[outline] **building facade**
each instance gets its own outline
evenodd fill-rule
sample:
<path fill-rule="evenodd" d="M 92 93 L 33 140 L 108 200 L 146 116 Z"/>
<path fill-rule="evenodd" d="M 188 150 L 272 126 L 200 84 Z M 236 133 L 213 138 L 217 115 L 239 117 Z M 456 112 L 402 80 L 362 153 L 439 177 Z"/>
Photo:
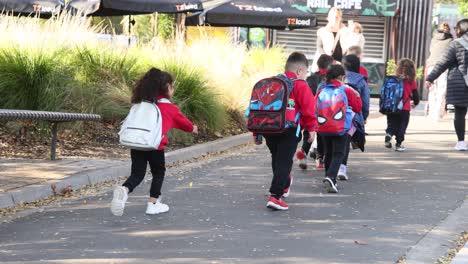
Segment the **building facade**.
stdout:
<path fill-rule="evenodd" d="M 414 60 L 418 66 L 423 66 L 428 55 L 431 36 L 431 27 L 433 0 L 359 0 L 345 1 L 333 0 L 308 0 L 306 8 L 317 15 L 318 26 L 313 29 L 305 29 L 289 31 L 285 30 L 276 30 L 273 34 L 273 42 L 282 46 L 287 50 L 303 52 L 312 61 L 316 50 L 317 29 L 327 24 L 327 14 L 331 6 L 341 7 L 343 11 L 343 21 L 346 25 L 348 20 L 353 20 L 363 24 L 365 41 L 363 64 L 368 69 L 371 94 L 378 94 L 383 81 L 387 61 L 391 59 L 397 60 L 404 57 Z"/>

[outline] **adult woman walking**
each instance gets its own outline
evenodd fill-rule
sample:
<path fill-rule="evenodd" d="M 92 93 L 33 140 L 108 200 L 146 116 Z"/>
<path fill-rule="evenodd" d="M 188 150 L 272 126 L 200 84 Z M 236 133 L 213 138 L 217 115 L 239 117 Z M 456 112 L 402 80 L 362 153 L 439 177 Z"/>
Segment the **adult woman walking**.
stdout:
<path fill-rule="evenodd" d="M 327 21 L 328 20 L 327 25 L 321 28 L 317 31 L 317 50 L 315 55 L 314 62 L 312 69 L 312 72 L 316 72 L 318 68 L 317 63 L 319 57 L 324 54 L 334 57 L 335 61 L 341 62 L 344 53 L 340 39 L 341 35 L 345 32 L 347 28 L 342 22 L 342 13 L 341 9 L 334 7 L 329 10 Z"/>
<path fill-rule="evenodd" d="M 426 79 L 426 87 L 430 88 L 434 82 L 442 73 L 448 69 L 447 90 L 447 104 L 451 104 L 455 106 L 455 115 L 454 124 L 458 139 L 455 149 L 460 151 L 464 151 L 468 150 L 465 140 L 465 129 L 466 123 L 465 119 L 468 106 L 468 88 L 467 84 L 468 52 L 468 19 L 463 19 L 457 23 L 456 30 L 457 39 L 451 42 L 446 52 L 435 66 L 433 70 Z"/>
<path fill-rule="evenodd" d="M 432 120 L 437 121 L 444 116 L 445 112 L 445 101 L 447 86 L 447 70 L 439 76 L 439 77 L 434 83 L 434 85 L 430 88 L 428 102 L 426 106 L 426 113 Z M 442 57 L 448 48 L 450 43 L 454 39 L 450 31 L 450 26 L 446 23 L 442 23 L 436 31 L 431 41 L 430 52 L 430 56 L 426 62 L 427 68 L 427 73 L 432 72 L 436 63 L 440 61 Z"/>

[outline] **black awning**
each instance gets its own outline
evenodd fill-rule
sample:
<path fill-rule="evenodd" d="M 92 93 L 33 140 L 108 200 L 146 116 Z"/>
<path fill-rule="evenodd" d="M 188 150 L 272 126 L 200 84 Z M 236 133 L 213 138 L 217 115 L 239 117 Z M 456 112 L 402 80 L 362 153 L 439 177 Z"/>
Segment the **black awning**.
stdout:
<path fill-rule="evenodd" d="M 0 12 L 12 13 L 16 15 L 38 15 L 41 17 L 49 17 L 54 14 L 58 14 L 64 5 L 62 0 L 0 0 Z"/>
<path fill-rule="evenodd" d="M 68 6 L 68 10 L 79 10 L 87 15 L 94 16 L 110 16 L 127 15 L 138 14 L 161 13 L 172 13 L 193 12 L 202 10 L 202 5 L 201 0 L 126 0 L 71 0 Z"/>
<path fill-rule="evenodd" d="M 314 15 L 308 12 L 305 12 L 293 7 L 294 1 L 273 0 L 271 1 L 249 0 L 232 0 L 222 2 L 222 3 L 209 8 L 201 12 L 188 16 L 186 20 L 186 26 L 193 26 L 199 25 L 222 26 L 249 27 L 258 27 L 278 29 L 290 28 L 291 29 L 316 27 L 316 19 Z"/>

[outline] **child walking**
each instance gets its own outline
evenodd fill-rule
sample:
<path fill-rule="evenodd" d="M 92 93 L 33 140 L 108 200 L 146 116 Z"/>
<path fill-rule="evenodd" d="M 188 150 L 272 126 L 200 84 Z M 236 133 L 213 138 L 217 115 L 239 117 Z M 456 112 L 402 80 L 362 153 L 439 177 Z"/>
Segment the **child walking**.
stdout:
<path fill-rule="evenodd" d="M 319 90 L 325 85 L 326 75 L 327 70 L 328 66 L 334 63 L 334 58 L 326 54 L 322 54 L 319 58 L 317 62 L 318 67 L 319 67 L 318 71 L 312 74 L 305 80 L 311 89 L 314 97 L 316 96 L 318 90 Z M 309 142 L 310 134 L 308 130 L 304 128 L 303 135 L 303 141 L 302 148 L 295 154 L 299 162 L 299 167 L 304 170 L 308 169 L 307 168 L 307 156 L 308 156 L 313 144 Z M 311 157 L 316 160 L 316 168 L 324 169 L 323 155 L 324 151 L 320 136 L 317 135 L 316 139 L 316 149 L 312 149 Z"/>
<path fill-rule="evenodd" d="M 164 148 L 169 143 L 166 135 L 170 129 L 175 128 L 187 132 L 198 134 L 198 128 L 180 112 L 179 108 L 168 100 L 171 99 L 174 92 L 172 76 L 168 73 L 155 68 L 152 68 L 139 80 L 134 88 L 131 100 L 132 104 L 138 104 L 144 101 L 155 103 L 160 110 L 162 121 L 162 139 L 158 149 L 153 151 L 131 150 L 131 175 L 123 185 L 118 187 L 114 190 L 113 197 L 111 204 L 111 211 L 114 215 L 119 216 L 123 215 L 125 204 L 128 198 L 128 194 L 132 192 L 143 180 L 146 174 L 147 164 L 149 163 L 151 171 L 153 177 L 150 190 L 150 195 L 148 200 L 146 214 L 152 215 L 166 212 L 169 210 L 169 206 L 161 202 L 161 191 L 166 169 Z"/>
<path fill-rule="evenodd" d="M 256 144 L 261 144 L 262 142 L 258 134 L 264 136 L 266 140 L 266 144 L 270 151 L 273 177 L 270 189 L 271 196 L 268 198 L 267 207 L 276 210 L 288 210 L 289 206 L 283 199 L 289 196 L 290 192 L 290 188 L 293 180 L 291 173 L 294 155 L 300 140 L 300 131 L 298 131 L 298 122 L 311 132 L 309 142 L 311 143 L 315 137 L 315 128 L 316 124 L 314 100 L 311 90 L 305 80 L 307 76 L 308 61 L 305 55 L 301 53 L 295 52 L 288 57 L 285 68 L 285 73 L 280 76 L 289 82 L 288 89 L 291 88 L 285 109 L 285 118 L 288 124 L 279 132 L 271 133 L 254 133 L 254 140 Z M 253 124 L 256 119 L 254 111 L 249 113 L 249 123 Z M 272 97 L 271 94 L 275 92 L 272 88 L 267 94 L 266 98 L 262 97 L 262 101 Z M 258 99 L 254 99 L 251 103 L 250 109 L 257 103 Z M 275 124 L 275 122 L 267 122 L 265 126 L 268 127 Z M 254 88 L 254 97 L 258 94 Z M 261 85 L 258 87 L 263 87 L 266 85 Z M 266 94 L 261 91 L 261 95 Z M 267 118 L 261 118 L 262 121 Z"/>
<path fill-rule="evenodd" d="M 359 92 L 362 103 L 362 111 L 354 116 L 353 121 L 357 122 L 361 128 L 364 128 L 367 119 L 369 115 L 370 93 L 365 77 L 360 74 L 360 59 L 355 55 L 346 55 L 343 59 L 342 64 L 345 69 L 346 75 L 346 84 L 352 87 Z M 349 143 L 346 145 L 345 154 L 343 161 L 338 173 L 338 178 L 341 180 L 348 180 L 347 165 L 350 152 L 350 144 L 352 135 L 348 135 Z"/>
<path fill-rule="evenodd" d="M 397 113 L 387 114 L 387 126 L 385 140 L 385 147 L 392 148 L 391 140 L 394 135 L 396 138 L 396 142 L 395 151 L 402 152 L 407 149 L 402 144 L 405 139 L 406 131 L 410 120 L 411 100 L 414 102 L 414 106 L 418 105 L 420 101 L 417 89 L 417 85 L 415 81 L 416 77 L 416 70 L 415 63 L 411 60 L 406 58 L 399 61 L 397 67 L 397 75 L 403 79 L 403 96 L 402 100 L 403 106 L 401 110 Z"/>
<path fill-rule="evenodd" d="M 338 193 L 337 182 L 337 174 L 345 156 L 346 144 L 349 144 L 347 133 L 351 127 L 352 117 L 352 112 L 357 113 L 361 112 L 362 108 L 362 103 L 359 92 L 343 84 L 346 77 L 345 69 L 340 65 L 332 65 L 328 67 L 326 78 L 327 85 L 319 92 L 316 98 L 317 116 L 318 127 L 317 132 L 322 138 L 325 151 L 325 178 L 323 181 L 326 191 L 330 193 Z"/>

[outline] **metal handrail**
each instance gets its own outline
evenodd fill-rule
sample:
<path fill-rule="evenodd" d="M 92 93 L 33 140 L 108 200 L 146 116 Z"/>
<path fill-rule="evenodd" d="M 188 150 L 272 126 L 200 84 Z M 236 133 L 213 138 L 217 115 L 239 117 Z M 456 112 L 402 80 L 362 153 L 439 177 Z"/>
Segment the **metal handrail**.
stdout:
<path fill-rule="evenodd" d="M 62 122 L 83 121 L 101 121 L 101 115 L 92 114 L 72 113 L 57 112 L 37 111 L 24 110 L 4 109 L 0 109 L 0 119 L 9 120 L 40 120 L 47 121 L 51 123 L 51 132 L 52 136 L 51 147 L 51 160 L 56 160 L 57 129 L 57 124 Z"/>

